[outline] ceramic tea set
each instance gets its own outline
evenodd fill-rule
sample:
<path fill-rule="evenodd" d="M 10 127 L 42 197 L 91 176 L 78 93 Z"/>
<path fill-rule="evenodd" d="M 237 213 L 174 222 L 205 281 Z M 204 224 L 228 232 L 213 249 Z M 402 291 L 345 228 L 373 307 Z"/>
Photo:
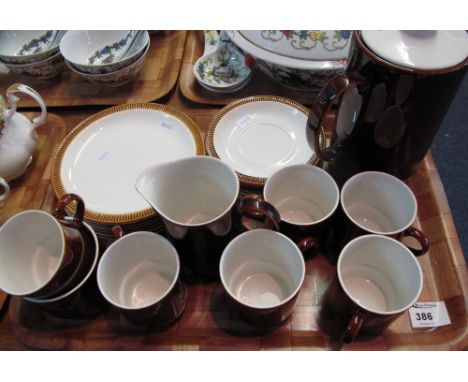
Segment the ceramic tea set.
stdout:
<path fill-rule="evenodd" d="M 54 214 L 30 210 L 11 217 L 0 229 L 0 288 L 61 316 L 82 314 L 73 309 L 85 299 L 95 299 L 97 290 L 111 306 L 137 325 L 165 326 L 182 316 L 187 300 L 186 279 L 219 280 L 234 308 L 246 321 L 261 327 L 276 327 L 290 316 L 304 283 L 306 260 L 331 243 L 336 254 L 337 272 L 324 301 L 343 325 L 343 340 L 352 342 L 360 332 L 378 334 L 416 302 L 423 287 L 422 271 L 416 258 L 429 250 L 427 236 L 413 225 L 417 215 L 417 199 L 402 180 L 426 154 L 432 138 L 455 90 L 468 67 L 468 38 L 465 32 L 356 32 L 352 36 L 347 71 L 332 78 L 320 93 L 310 111 L 295 101 L 273 96 L 257 96 L 238 100 L 222 109 L 212 121 L 204 143 L 197 125 L 186 115 L 168 106 L 153 104 L 124 105 L 104 110 L 81 123 L 66 137 L 53 160 L 52 181 L 58 200 Z M 250 31 L 230 31 L 232 43 L 213 33 L 206 33 L 205 57 L 212 61 L 197 64 L 198 80 L 210 82 L 207 73 L 219 73 L 210 67 L 220 56 L 233 63 L 224 73 L 237 69 L 242 60 L 241 39 L 266 52 L 278 42 L 283 56 L 291 55 L 297 39 L 304 49 L 319 45 L 297 33 L 286 39 L 272 30 L 261 37 L 271 42 L 270 46 Z M 10 108 L 3 107 L 3 127 L 0 142 L 11 134 L 24 134 L 31 141 L 35 127 L 45 120 L 45 106 L 35 91 L 17 84 L 6 93 Z M 16 112 L 17 92 L 27 93 L 39 102 L 43 114 L 31 122 Z M 24 150 L 21 163 L 10 160 L 15 171 L 0 173 L 8 181 L 28 167 L 35 140 Z M 345 34 L 322 37 L 321 45 L 327 51 L 349 48 Z M 336 124 L 332 140 L 325 142 L 321 120 L 336 108 Z M 404 62 L 399 50 L 389 49 L 397 43 L 407 47 Z M 409 235 L 420 244 L 415 249 L 402 240 Z M 335 61 L 341 53 L 329 52 L 328 60 Z M 435 49 L 445 56 L 431 61 Z M 337 44 L 325 45 L 335 37 Z M 13 240 L 20 235 L 28 240 Z M 421 107 L 429 102 L 434 108 Z"/>

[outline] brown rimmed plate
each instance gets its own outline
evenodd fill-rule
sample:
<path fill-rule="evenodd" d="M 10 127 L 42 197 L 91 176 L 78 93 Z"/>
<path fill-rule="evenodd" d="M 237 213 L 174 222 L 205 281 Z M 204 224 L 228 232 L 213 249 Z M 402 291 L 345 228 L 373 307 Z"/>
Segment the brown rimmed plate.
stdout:
<path fill-rule="evenodd" d="M 66 193 L 76 193 L 82 197 L 86 204 L 85 220 L 96 223 L 113 224 L 127 224 L 137 222 L 157 214 L 136 191 L 134 185 L 139 174 L 147 167 L 185 157 L 204 154 L 204 147 L 201 133 L 195 122 L 186 115 L 171 107 L 165 105 L 140 103 L 142 104 L 128 104 L 112 107 L 93 115 L 82 122 L 69 133 L 58 150 L 52 164 L 52 183 L 57 199 Z"/>

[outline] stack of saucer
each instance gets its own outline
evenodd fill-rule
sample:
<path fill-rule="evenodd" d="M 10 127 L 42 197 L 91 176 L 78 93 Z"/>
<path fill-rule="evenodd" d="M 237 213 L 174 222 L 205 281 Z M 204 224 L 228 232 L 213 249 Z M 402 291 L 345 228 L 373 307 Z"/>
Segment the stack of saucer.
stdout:
<path fill-rule="evenodd" d="M 98 237 L 106 243 L 113 240 L 112 229 L 113 225 L 120 225 L 125 233 L 144 231 L 162 232 L 163 223 L 155 211 L 135 189 L 135 183 L 140 173 L 148 167 L 174 160 L 195 155 L 203 155 L 204 147 L 201 134 L 196 124 L 184 114 L 168 106 L 156 104 L 125 104 L 104 110 L 90 117 L 78 125 L 65 139 L 58 150 L 52 166 L 52 184 L 56 195 L 59 199 L 64 193 L 73 193 L 78 195 L 84 200 L 86 207 L 84 220 L 94 229 Z M 69 209 L 74 210 L 73 204 Z"/>

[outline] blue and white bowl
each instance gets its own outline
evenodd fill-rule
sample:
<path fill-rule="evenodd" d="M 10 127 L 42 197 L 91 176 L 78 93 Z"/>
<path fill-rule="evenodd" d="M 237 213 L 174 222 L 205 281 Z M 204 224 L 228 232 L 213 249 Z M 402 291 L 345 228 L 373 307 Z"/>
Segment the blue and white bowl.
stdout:
<path fill-rule="evenodd" d="M 40 62 L 56 55 L 59 51 L 59 45 L 62 38 L 66 31 L 44 30 L 4 30 L 0 32 L 0 59 L 4 64 L 19 65 L 26 65 Z M 53 41 L 52 45 L 48 46 L 46 45 Z M 55 37 L 55 32 L 59 34 Z M 44 46 L 48 47 L 45 50 Z"/>
<path fill-rule="evenodd" d="M 64 36 L 60 44 L 60 51 L 68 63 L 72 64 L 73 68 L 82 73 L 97 75 L 108 73 L 112 73 L 129 66 L 140 58 L 148 45 L 150 40 L 149 35 L 147 31 L 140 35 L 124 58 L 115 60 L 109 63 L 91 63 L 90 58 L 95 57 L 97 52 L 106 50 L 114 52 L 125 48 L 129 41 L 125 39 L 129 31 L 91 30 L 76 30 L 74 31 L 68 31 Z"/>

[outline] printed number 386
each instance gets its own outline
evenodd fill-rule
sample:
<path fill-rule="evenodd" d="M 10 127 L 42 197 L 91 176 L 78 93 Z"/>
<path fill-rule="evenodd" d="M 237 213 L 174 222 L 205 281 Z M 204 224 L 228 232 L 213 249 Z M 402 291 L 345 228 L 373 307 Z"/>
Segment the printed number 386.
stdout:
<path fill-rule="evenodd" d="M 424 321 L 429 320 L 433 320 L 433 317 L 431 313 L 426 313 L 422 312 L 424 313 L 416 313 L 416 318 L 418 321 L 422 320 Z"/>

